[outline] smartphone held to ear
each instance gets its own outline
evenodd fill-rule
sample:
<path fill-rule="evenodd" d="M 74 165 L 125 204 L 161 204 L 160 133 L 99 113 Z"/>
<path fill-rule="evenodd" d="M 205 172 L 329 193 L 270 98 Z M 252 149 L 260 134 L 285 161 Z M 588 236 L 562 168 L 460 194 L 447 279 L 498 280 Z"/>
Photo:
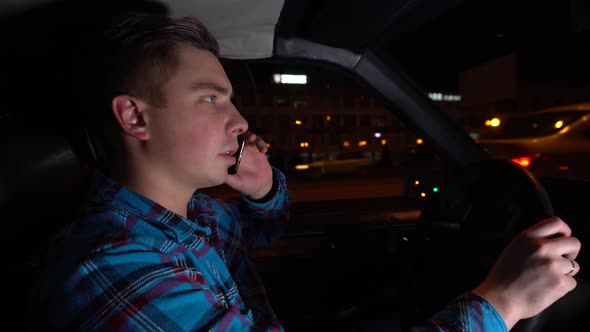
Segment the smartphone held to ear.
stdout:
<path fill-rule="evenodd" d="M 235 175 L 237 173 L 242 157 L 244 149 L 246 143 L 243 137 L 241 135 L 237 137 L 238 139 L 239 147 L 235 154 L 233 155 L 236 159 L 236 163 L 228 168 L 227 172 L 231 175 Z"/>

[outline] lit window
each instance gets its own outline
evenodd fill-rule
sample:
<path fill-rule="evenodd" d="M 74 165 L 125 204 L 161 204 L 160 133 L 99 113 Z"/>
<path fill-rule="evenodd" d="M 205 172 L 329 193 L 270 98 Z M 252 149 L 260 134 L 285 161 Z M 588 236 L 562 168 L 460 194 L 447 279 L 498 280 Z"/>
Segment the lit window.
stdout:
<path fill-rule="evenodd" d="M 443 101 L 454 102 L 458 102 L 462 100 L 462 97 L 459 95 L 445 94 L 441 93 L 431 92 L 432 93 L 428 93 L 429 98 L 435 101 Z"/>
<path fill-rule="evenodd" d="M 273 80 L 275 84 L 277 84 L 281 83 L 281 74 L 274 74 L 273 76 Z"/>
<path fill-rule="evenodd" d="M 274 74 L 273 77 L 273 81 L 277 84 L 307 84 L 307 75 L 284 74 L 283 74 Z"/>

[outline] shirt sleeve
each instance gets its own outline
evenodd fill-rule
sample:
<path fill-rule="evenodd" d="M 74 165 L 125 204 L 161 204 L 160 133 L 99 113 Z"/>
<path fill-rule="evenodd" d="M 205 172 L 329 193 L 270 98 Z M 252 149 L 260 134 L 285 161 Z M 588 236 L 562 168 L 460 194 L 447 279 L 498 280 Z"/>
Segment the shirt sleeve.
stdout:
<path fill-rule="evenodd" d="M 217 201 L 232 216 L 231 218 L 239 221 L 241 237 L 248 251 L 253 248 L 266 246 L 272 241 L 278 239 L 286 230 L 290 217 L 290 197 L 287 187 L 286 179 L 283 173 L 273 166 L 273 180 L 276 185 L 275 194 L 270 198 L 263 201 L 255 201 L 243 196 L 238 201 L 225 202 Z M 223 225 L 223 221 L 220 220 L 221 227 L 231 230 L 232 226 Z"/>
<path fill-rule="evenodd" d="M 507 332 L 508 330 L 502 317 L 492 305 L 483 298 L 471 292 L 468 292 L 461 295 L 449 303 L 445 308 L 434 315 L 428 324 L 422 326 L 412 327 L 411 332 L 428 332 L 432 331 L 449 332 L 474 332 L 478 331 L 495 332 Z"/>
<path fill-rule="evenodd" d="M 74 272 L 70 273 L 65 283 L 57 287 L 48 307 L 52 330 L 65 331 L 199 331 L 265 331 L 269 329 L 256 326 L 250 310 L 241 310 L 239 300 L 229 304 L 215 289 L 211 289 L 198 269 L 186 266 L 179 258 L 154 251 L 147 251 L 136 245 L 124 245 L 109 250 L 82 262 Z M 60 294 L 63 285 L 63 298 Z"/>

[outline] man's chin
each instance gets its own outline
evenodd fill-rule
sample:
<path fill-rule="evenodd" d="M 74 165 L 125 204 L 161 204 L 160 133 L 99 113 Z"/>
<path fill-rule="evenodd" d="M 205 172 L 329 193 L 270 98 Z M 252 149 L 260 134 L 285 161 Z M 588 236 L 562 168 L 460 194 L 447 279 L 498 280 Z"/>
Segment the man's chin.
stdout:
<path fill-rule="evenodd" d="M 209 188 L 219 186 L 225 183 L 226 181 L 227 176 L 230 176 L 227 174 L 220 174 L 218 175 L 209 177 L 208 182 L 201 187 L 202 189 Z"/>

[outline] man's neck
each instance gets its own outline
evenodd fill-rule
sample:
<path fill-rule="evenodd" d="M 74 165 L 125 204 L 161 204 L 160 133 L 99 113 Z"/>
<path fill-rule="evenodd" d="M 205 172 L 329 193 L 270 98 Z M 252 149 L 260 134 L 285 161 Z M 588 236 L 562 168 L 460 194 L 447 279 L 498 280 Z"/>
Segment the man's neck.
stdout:
<path fill-rule="evenodd" d="M 163 176 L 156 171 L 146 169 L 139 167 L 126 167 L 124 171 L 113 174 L 115 179 L 132 190 L 142 195 L 159 204 L 169 210 L 183 217 L 187 218 L 187 204 L 194 191 L 187 188 L 181 187 L 170 177 Z"/>

